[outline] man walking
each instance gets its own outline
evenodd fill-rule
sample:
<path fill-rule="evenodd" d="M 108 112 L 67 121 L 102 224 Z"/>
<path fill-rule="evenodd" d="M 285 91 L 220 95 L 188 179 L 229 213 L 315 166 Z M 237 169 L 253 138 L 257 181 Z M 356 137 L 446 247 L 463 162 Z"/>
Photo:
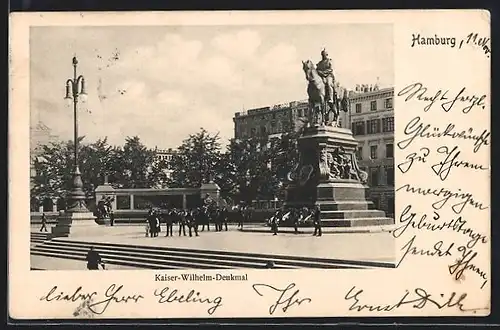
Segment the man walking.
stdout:
<path fill-rule="evenodd" d="M 47 221 L 45 214 L 46 213 L 42 213 L 41 220 L 42 225 L 40 229 L 40 233 L 41 232 L 44 230 L 46 232 L 48 232 L 46 225 Z"/>
<path fill-rule="evenodd" d="M 91 246 L 86 258 L 87 264 L 87 269 L 90 270 L 97 270 L 99 269 L 99 265 L 101 265 L 104 270 L 106 268 L 105 267 L 104 263 L 101 258 L 101 257 L 97 251 L 95 251 L 93 246 Z"/>

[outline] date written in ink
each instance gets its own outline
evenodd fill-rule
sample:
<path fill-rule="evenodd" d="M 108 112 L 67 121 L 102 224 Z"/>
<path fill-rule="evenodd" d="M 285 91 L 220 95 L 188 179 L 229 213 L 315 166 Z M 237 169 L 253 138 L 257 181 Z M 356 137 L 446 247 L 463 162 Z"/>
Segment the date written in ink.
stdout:
<path fill-rule="evenodd" d="M 489 58 L 491 53 L 490 42 L 490 38 L 488 37 L 483 37 L 481 36 L 477 33 L 470 33 L 465 39 L 461 40 L 460 44 L 459 45 L 459 50 L 464 45 L 471 45 L 476 46 L 482 49 L 487 57 Z"/>

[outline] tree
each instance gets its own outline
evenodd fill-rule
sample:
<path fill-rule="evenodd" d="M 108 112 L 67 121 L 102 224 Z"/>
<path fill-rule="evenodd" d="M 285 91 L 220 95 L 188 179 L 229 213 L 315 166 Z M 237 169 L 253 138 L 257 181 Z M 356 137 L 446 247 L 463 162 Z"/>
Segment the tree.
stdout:
<path fill-rule="evenodd" d="M 37 197 L 40 201 L 46 198 L 52 199 L 65 196 L 69 189 L 71 189 L 72 179 L 72 175 L 74 168 L 73 141 L 62 141 L 60 142 L 53 142 L 47 145 L 41 146 L 41 152 L 33 161 L 34 168 L 36 173 L 33 179 L 32 184 L 31 195 Z"/>
<path fill-rule="evenodd" d="M 47 145 L 42 146 L 39 154 L 33 161 L 35 172 L 31 194 L 41 200 L 47 198 L 56 199 L 54 198 L 66 197 L 68 191 L 72 190 L 72 183 L 74 167 L 74 141 L 65 141 L 63 142 L 53 142 Z M 83 190 L 87 196 L 91 196 L 95 190 L 93 189 L 104 182 L 104 174 L 113 175 L 119 169 L 119 165 L 116 161 L 116 148 L 111 147 L 107 142 L 107 139 L 101 139 L 91 144 L 83 144 L 84 137 L 80 137 L 79 140 L 80 147 L 78 157 L 78 163 L 84 185 Z"/>
<path fill-rule="evenodd" d="M 151 187 L 158 188 L 165 188 L 168 184 L 168 177 L 167 172 L 169 164 L 165 160 L 160 159 L 153 161 L 148 176 L 148 181 Z"/>
<path fill-rule="evenodd" d="M 250 139 L 240 140 L 232 139 L 223 158 L 224 160 L 220 173 L 224 188 L 236 200 L 248 203 L 255 199 L 273 199 L 279 185 L 279 180 L 274 174 L 271 169 L 271 162 L 273 158 L 274 149 L 268 146 L 268 141 L 266 137 L 255 137 Z"/>
<path fill-rule="evenodd" d="M 151 175 L 150 177 L 151 166 L 155 160 L 155 152 L 147 148 L 140 140 L 138 136 L 128 137 L 127 136 L 124 148 L 116 148 L 117 164 L 120 170 L 116 172 L 115 182 L 119 187 L 126 188 L 148 188 L 154 185 L 154 182 L 151 182 Z"/>
<path fill-rule="evenodd" d="M 106 138 L 100 139 L 93 143 L 86 145 L 82 145 L 79 153 L 80 165 L 80 169 L 82 174 L 84 185 L 84 190 L 92 192 L 94 188 L 104 183 L 104 178 L 106 175 L 113 178 L 120 172 L 119 153 L 119 148 L 109 145 Z"/>
<path fill-rule="evenodd" d="M 212 135 L 202 127 L 198 133 L 189 135 L 178 148 L 176 154 L 173 155 L 170 165 L 172 170 L 171 176 L 168 182 L 171 187 L 200 187 L 203 183 L 207 183 L 213 180 L 217 183 L 217 172 L 219 165 L 221 156 L 220 149 L 220 139 L 218 134 Z"/>

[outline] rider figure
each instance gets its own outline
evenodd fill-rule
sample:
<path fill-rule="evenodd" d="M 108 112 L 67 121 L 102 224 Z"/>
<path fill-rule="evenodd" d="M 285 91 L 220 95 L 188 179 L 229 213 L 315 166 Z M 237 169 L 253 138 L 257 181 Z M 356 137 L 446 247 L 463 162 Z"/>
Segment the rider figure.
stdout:
<path fill-rule="evenodd" d="M 317 72 L 322 78 L 325 85 L 326 95 L 326 100 L 329 106 L 330 110 L 333 110 L 334 100 L 334 88 L 335 78 L 333 72 L 333 68 L 331 60 L 328 56 L 326 49 L 323 49 L 321 53 L 322 59 L 321 61 L 317 63 L 316 68 Z"/>

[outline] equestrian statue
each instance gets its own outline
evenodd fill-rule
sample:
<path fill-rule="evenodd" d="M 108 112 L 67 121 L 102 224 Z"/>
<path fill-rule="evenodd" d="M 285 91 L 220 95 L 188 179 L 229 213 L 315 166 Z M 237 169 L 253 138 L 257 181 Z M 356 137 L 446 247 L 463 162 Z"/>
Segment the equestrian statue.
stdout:
<path fill-rule="evenodd" d="M 309 98 L 309 116 L 308 120 L 310 126 L 317 125 L 325 125 L 338 126 L 340 109 L 345 112 L 348 112 L 349 102 L 347 96 L 347 91 L 344 92 L 340 100 L 335 87 L 339 85 L 336 83 L 331 60 L 325 48 L 321 51 L 322 60 L 315 66 L 311 60 L 302 61 L 304 74 L 308 83 L 307 91 Z M 330 113 L 333 113 L 333 119 L 329 121 Z"/>

